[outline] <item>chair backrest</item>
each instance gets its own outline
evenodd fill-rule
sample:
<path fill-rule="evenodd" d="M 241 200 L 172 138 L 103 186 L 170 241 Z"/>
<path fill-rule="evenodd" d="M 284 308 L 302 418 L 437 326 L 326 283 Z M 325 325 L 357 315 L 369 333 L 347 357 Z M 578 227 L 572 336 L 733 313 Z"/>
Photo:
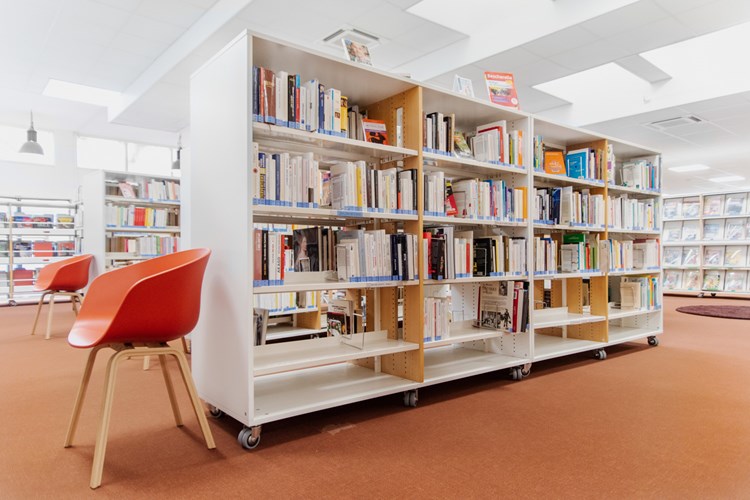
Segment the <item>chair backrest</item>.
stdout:
<path fill-rule="evenodd" d="M 34 286 L 38 290 L 50 290 L 74 292 L 83 288 L 88 284 L 90 264 L 93 259 L 93 255 L 87 254 L 83 254 L 49 264 L 42 268 L 39 273 Z"/>
<path fill-rule="evenodd" d="M 98 277 L 93 281 L 76 322 L 71 331 L 71 336 L 76 336 L 76 341 L 70 344 L 81 346 L 81 335 L 88 337 L 88 345 L 127 342 L 165 342 L 179 338 L 192 331 L 198 321 L 203 277 L 210 254 L 209 249 L 192 249 L 154 258 L 137 264 L 113 270 Z M 86 327 L 92 320 L 99 326 L 95 332 Z"/>

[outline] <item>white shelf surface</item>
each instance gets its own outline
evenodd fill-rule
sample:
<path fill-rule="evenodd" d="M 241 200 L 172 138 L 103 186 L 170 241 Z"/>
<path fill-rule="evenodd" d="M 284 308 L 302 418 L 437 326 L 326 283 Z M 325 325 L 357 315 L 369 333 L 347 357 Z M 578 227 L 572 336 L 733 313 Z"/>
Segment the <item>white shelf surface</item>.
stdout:
<path fill-rule="evenodd" d="M 50 228 L 13 228 L 11 232 L 13 236 L 64 236 L 75 237 L 75 229 L 71 228 L 70 229 Z"/>
<path fill-rule="evenodd" d="M 584 313 L 584 314 L 568 312 L 567 307 L 557 307 L 559 308 L 541 309 L 534 310 L 534 316 L 533 320 L 535 329 L 572 325 L 597 322 L 606 320 L 605 316 L 601 316 Z"/>
<path fill-rule="evenodd" d="M 48 264 L 52 262 L 57 262 L 74 256 L 70 255 L 68 256 L 54 257 L 13 257 L 13 265 L 19 265 Z M 3 259 L 0 259 L 0 263 L 3 263 Z M 5 260 L 7 264 L 7 259 L 5 259 Z"/>
<path fill-rule="evenodd" d="M 534 230 L 561 230 L 581 232 L 605 232 L 605 226 L 573 226 L 575 225 L 549 224 L 539 223 L 535 222 L 533 226 Z"/>
<path fill-rule="evenodd" d="M 610 325 L 609 329 L 607 345 L 614 345 L 644 338 L 650 336 L 661 334 L 661 330 L 650 327 L 638 328 L 614 326 Z"/>
<path fill-rule="evenodd" d="M 257 122 L 253 122 L 252 128 L 254 141 L 259 142 L 261 146 L 274 147 L 286 150 L 290 149 L 301 152 L 311 150 L 325 156 L 332 157 L 342 157 L 346 158 L 355 155 L 383 158 L 415 156 L 419 153 L 415 150 L 373 143 L 341 137 Z"/>
<path fill-rule="evenodd" d="M 359 346 L 364 334 L 364 347 L 360 349 L 351 345 L 344 344 L 340 337 L 330 337 L 293 342 L 258 346 L 254 347 L 254 375 L 258 376 L 284 372 L 359 359 L 420 349 L 420 344 L 388 339 L 385 330 L 362 334 L 355 334 L 350 342 Z"/>
<path fill-rule="evenodd" d="M 423 284 L 428 285 L 464 284 L 469 283 L 493 282 L 498 281 L 518 280 L 520 281 L 527 280 L 528 276 L 525 274 L 520 275 L 491 276 L 483 277 L 477 277 L 461 278 L 437 280 L 433 279 L 425 279 Z"/>
<path fill-rule="evenodd" d="M 104 201 L 118 204 L 152 206 L 179 207 L 181 202 L 177 200 L 156 200 L 152 199 L 130 198 L 120 196 L 106 195 Z"/>
<path fill-rule="evenodd" d="M 549 173 L 534 171 L 534 180 L 535 186 L 539 180 L 540 182 L 548 184 L 566 186 L 570 185 L 577 186 L 604 188 L 605 186 L 604 182 L 599 182 L 583 179 L 577 179 L 569 177 L 565 175 L 549 174 Z"/>
<path fill-rule="evenodd" d="M 105 258 L 109 260 L 146 260 L 155 256 L 141 256 L 136 254 L 124 252 L 105 252 Z"/>
<path fill-rule="evenodd" d="M 454 169 L 459 168 L 464 170 L 469 169 L 473 172 L 491 175 L 499 173 L 506 173 L 526 175 L 528 170 L 516 166 L 504 165 L 497 165 L 487 162 L 480 161 L 473 159 L 462 158 L 423 151 L 423 160 L 432 160 L 438 162 L 439 169 L 446 167 L 450 169 Z"/>
<path fill-rule="evenodd" d="M 601 277 L 605 275 L 600 271 L 596 272 L 574 273 L 563 273 L 543 274 L 539 274 L 534 276 L 534 280 L 550 280 L 557 279 L 576 278 L 580 278 Z"/>
<path fill-rule="evenodd" d="M 255 410 L 253 424 L 257 425 L 312 412 L 418 388 L 419 383 L 347 363 L 341 363 L 305 370 L 303 377 L 297 371 L 256 378 L 254 382 L 254 400 Z"/>
<path fill-rule="evenodd" d="M 663 310 L 661 308 L 655 309 L 629 309 L 627 310 L 617 309 L 610 307 L 608 314 L 608 320 L 615 320 L 635 316 L 648 314 L 661 312 Z M 610 326 L 611 331 L 612 326 Z"/>
<path fill-rule="evenodd" d="M 666 222 L 675 221 L 697 221 L 702 219 L 699 217 L 678 217 L 676 218 L 664 218 L 662 223 Z M 742 216 L 727 216 L 730 217 L 744 217 Z"/>
<path fill-rule="evenodd" d="M 266 336 L 266 340 L 270 341 L 316 335 L 327 330 L 323 328 L 316 329 L 288 326 L 290 325 L 272 325 L 267 328 Z M 257 346 L 256 349 L 260 349 Z"/>
<path fill-rule="evenodd" d="M 283 310 L 279 310 L 269 311 L 269 317 L 285 316 L 312 312 L 316 312 L 318 309 L 317 305 L 316 307 L 302 308 L 298 308 Z"/>
<path fill-rule="evenodd" d="M 179 226 L 157 227 L 150 227 L 142 226 L 144 227 L 126 226 L 106 226 L 105 229 L 108 232 L 123 232 L 146 233 L 180 233 L 181 231 Z"/>
<path fill-rule="evenodd" d="M 639 230 L 634 229 L 616 228 L 608 228 L 608 233 L 623 234 L 649 235 L 653 235 L 657 236 L 661 235 L 661 231 L 654 229 L 637 229 Z"/>
<path fill-rule="evenodd" d="M 456 225 L 458 226 L 463 225 L 467 226 L 472 225 L 507 227 L 525 227 L 527 222 L 521 222 L 515 221 L 511 222 L 483 219 L 472 219 L 455 217 L 441 216 L 431 216 L 425 215 L 422 220 L 426 224 Z"/>
<path fill-rule="evenodd" d="M 318 282 L 306 282 L 292 283 L 280 285 L 260 286 L 253 287 L 253 293 L 258 294 L 313 291 L 326 290 L 334 290 L 357 289 L 378 288 L 402 286 L 411 286 L 418 285 L 420 281 L 414 280 L 412 281 L 381 281 L 359 282 L 332 281 Z"/>
<path fill-rule="evenodd" d="M 620 193 L 627 193 L 639 195 L 647 197 L 658 197 L 661 193 L 658 191 L 629 187 L 608 184 L 608 192 L 613 194 Z"/>
<path fill-rule="evenodd" d="M 661 273 L 661 267 L 656 269 L 642 269 L 609 271 L 606 273 L 610 276 L 633 276 L 657 274 Z"/>
<path fill-rule="evenodd" d="M 351 220 L 383 219 L 388 220 L 418 221 L 418 215 L 407 214 L 363 211 L 361 212 L 343 211 L 327 208 L 309 208 L 267 205 L 252 205 L 254 222 L 282 224 L 291 224 L 298 223 L 302 224 L 321 223 L 328 225 L 337 225 L 332 223 L 339 222 L 344 223 Z"/>
<path fill-rule="evenodd" d="M 428 385 L 440 383 L 520 365 L 530 362 L 529 358 L 522 358 L 454 346 L 445 346 L 435 349 L 426 350 L 424 354 L 424 381 L 422 385 Z"/>
<path fill-rule="evenodd" d="M 538 361 L 597 349 L 606 346 L 606 343 L 586 340 L 558 337 L 540 334 L 535 334 L 534 339 L 534 361 Z"/>
<path fill-rule="evenodd" d="M 449 337 L 438 340 L 424 342 L 424 350 L 465 342 L 497 338 L 507 333 L 506 332 L 479 328 L 471 326 L 471 324 L 454 324 L 452 324 Z"/>

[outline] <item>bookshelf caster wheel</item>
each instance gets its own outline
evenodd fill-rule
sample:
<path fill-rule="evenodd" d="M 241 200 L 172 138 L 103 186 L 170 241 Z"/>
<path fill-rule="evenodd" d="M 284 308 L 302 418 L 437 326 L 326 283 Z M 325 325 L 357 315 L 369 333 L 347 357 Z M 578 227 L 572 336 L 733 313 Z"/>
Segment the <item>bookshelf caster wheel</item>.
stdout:
<path fill-rule="evenodd" d="M 216 419 L 218 419 L 224 416 L 224 412 L 218 408 L 213 406 L 209 405 L 209 412 L 210 416 Z"/>
<path fill-rule="evenodd" d="M 700 298 L 702 298 L 706 295 L 703 293 L 699 293 L 697 297 Z"/>
<path fill-rule="evenodd" d="M 409 407 L 417 407 L 418 395 L 417 390 L 411 390 L 403 392 L 403 402 L 404 406 Z"/>
<path fill-rule="evenodd" d="M 258 447 L 260 443 L 260 427 L 251 427 L 253 428 L 244 427 L 239 433 L 237 438 L 240 445 L 244 448 L 248 450 L 252 450 Z"/>
<path fill-rule="evenodd" d="M 522 380 L 523 376 L 522 369 L 519 367 L 513 367 L 511 368 L 510 369 L 510 376 L 511 380 L 516 381 Z"/>
<path fill-rule="evenodd" d="M 603 349 L 599 349 L 594 352 L 594 358 L 598 360 L 605 360 L 607 357 L 606 351 Z"/>
<path fill-rule="evenodd" d="M 655 336 L 649 336 L 648 339 L 648 344 L 651 346 L 658 346 L 659 344 L 659 339 Z"/>
<path fill-rule="evenodd" d="M 13 307 L 17 306 L 17 302 L 14 300 L 10 300 L 8 303 L 9 305 Z"/>
<path fill-rule="evenodd" d="M 532 364 L 530 363 L 523 366 L 524 367 L 519 367 L 522 377 L 525 378 L 529 376 L 531 372 L 531 370 Z"/>
<path fill-rule="evenodd" d="M 711 293 L 711 297 L 716 297 L 716 293 Z"/>

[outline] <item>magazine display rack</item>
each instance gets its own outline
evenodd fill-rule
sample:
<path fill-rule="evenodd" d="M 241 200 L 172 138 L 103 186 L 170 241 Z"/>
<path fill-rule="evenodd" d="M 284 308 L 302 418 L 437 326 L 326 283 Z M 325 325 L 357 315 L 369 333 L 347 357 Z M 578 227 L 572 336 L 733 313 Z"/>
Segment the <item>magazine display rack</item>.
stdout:
<path fill-rule="evenodd" d="M 663 243 L 664 293 L 669 294 L 704 296 L 741 297 L 750 295 L 748 281 L 750 240 L 748 202 L 749 191 L 737 191 L 669 196 L 664 199 L 664 226 Z"/>
<path fill-rule="evenodd" d="M 227 414 L 245 425 L 237 439 L 248 450 L 259 445 L 262 424 L 323 409 L 390 394 L 403 393 L 405 405 L 416 406 L 418 388 L 491 371 L 508 370 L 517 381 L 527 375 L 533 361 L 584 351 L 597 351 L 616 343 L 654 336 L 661 332 L 661 310 L 647 308 L 610 310 L 609 280 L 657 275 L 659 270 L 610 271 L 535 274 L 534 236 L 543 231 L 564 232 L 573 228 L 533 224 L 534 187 L 549 185 L 590 186 L 602 194 L 625 193 L 634 198 L 660 199 L 657 191 L 574 180 L 561 176 L 534 172 L 533 136 L 542 135 L 562 148 L 592 144 L 602 147 L 613 144 L 619 161 L 645 157 L 658 157 L 657 153 L 588 132 L 541 121 L 528 114 L 409 80 L 372 68 L 244 32 L 191 76 L 192 163 L 190 168 L 191 192 L 191 245 L 213 249 L 203 288 L 203 308 L 194 339 L 193 373 L 200 396 L 210 405 L 213 416 Z M 335 271 L 287 272 L 282 280 L 254 280 L 258 260 L 253 238 L 260 223 L 375 230 L 416 235 L 416 281 L 391 279 L 336 281 Z M 417 210 L 335 210 L 306 199 L 307 206 L 259 203 L 255 169 L 259 152 L 309 154 L 326 170 L 338 162 L 366 161 L 374 170 L 412 170 Z M 254 66 L 297 73 L 339 90 L 370 119 L 384 123 L 390 144 L 377 144 L 295 123 L 266 123 L 255 108 L 258 73 Z M 356 304 L 366 296 L 361 349 L 344 345 L 335 336 L 255 346 L 251 305 L 256 295 L 337 289 Z M 430 209 L 434 184 L 450 178 L 469 181 L 461 189 L 497 189 L 508 195 L 501 200 L 513 209 L 503 215 L 466 212 L 450 217 L 441 199 L 436 210 Z M 426 141 L 430 115 L 434 133 L 501 127 L 511 148 L 501 161 L 486 161 L 452 154 L 453 142 Z M 502 283 L 532 306 L 524 310 L 522 301 L 516 317 L 482 315 L 482 285 Z M 502 269 L 488 265 L 476 273 L 471 263 L 475 248 L 494 242 L 507 249 Z M 436 236 L 447 241 L 450 234 L 455 238 L 450 255 L 468 255 L 467 266 L 454 258 L 456 268 L 441 275 L 438 252 L 428 241 Z M 659 239 L 659 230 L 611 231 L 602 226 L 599 237 Z M 479 323 L 494 321 L 503 328 L 478 328 Z M 319 311 L 310 324 L 321 325 Z M 426 314 L 427 303 L 436 313 Z"/>
<path fill-rule="evenodd" d="M 14 306 L 20 303 L 32 303 L 38 301 L 40 292 L 35 291 L 33 287 L 39 270 L 48 264 L 80 253 L 81 240 L 79 205 L 71 200 L 57 199 L 36 199 L 0 197 L 0 302 Z"/>

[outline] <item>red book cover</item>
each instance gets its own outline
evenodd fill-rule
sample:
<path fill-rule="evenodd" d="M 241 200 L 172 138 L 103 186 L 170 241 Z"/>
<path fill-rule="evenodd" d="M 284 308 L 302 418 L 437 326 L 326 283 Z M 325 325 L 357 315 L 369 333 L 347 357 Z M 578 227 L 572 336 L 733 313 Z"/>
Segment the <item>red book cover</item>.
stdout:
<path fill-rule="evenodd" d="M 424 279 L 430 279 L 433 275 L 433 269 L 431 263 L 431 249 L 432 233 L 428 231 L 423 231 L 423 240 L 427 240 L 426 249 L 426 254 L 424 257 L 428 267 L 427 271 L 428 275 Z"/>
<path fill-rule="evenodd" d="M 519 105 L 514 81 L 513 74 L 509 73 L 489 72 L 484 72 L 488 94 L 491 102 L 503 106 L 518 109 Z"/>
<path fill-rule="evenodd" d="M 141 207 L 137 207 L 135 208 L 134 217 L 134 225 L 137 226 L 144 226 L 145 224 L 145 208 Z"/>
<path fill-rule="evenodd" d="M 33 280 L 34 274 L 32 270 L 28 269 L 14 269 L 12 272 L 14 286 L 29 286 L 33 285 Z"/>
<path fill-rule="evenodd" d="M 53 243 L 48 241 L 34 241 L 33 244 L 33 257 L 53 257 Z"/>
<path fill-rule="evenodd" d="M 254 229 L 253 248 L 253 280 L 259 281 L 263 279 L 262 274 L 263 253 L 262 250 L 262 239 L 263 237 L 261 229 Z"/>

